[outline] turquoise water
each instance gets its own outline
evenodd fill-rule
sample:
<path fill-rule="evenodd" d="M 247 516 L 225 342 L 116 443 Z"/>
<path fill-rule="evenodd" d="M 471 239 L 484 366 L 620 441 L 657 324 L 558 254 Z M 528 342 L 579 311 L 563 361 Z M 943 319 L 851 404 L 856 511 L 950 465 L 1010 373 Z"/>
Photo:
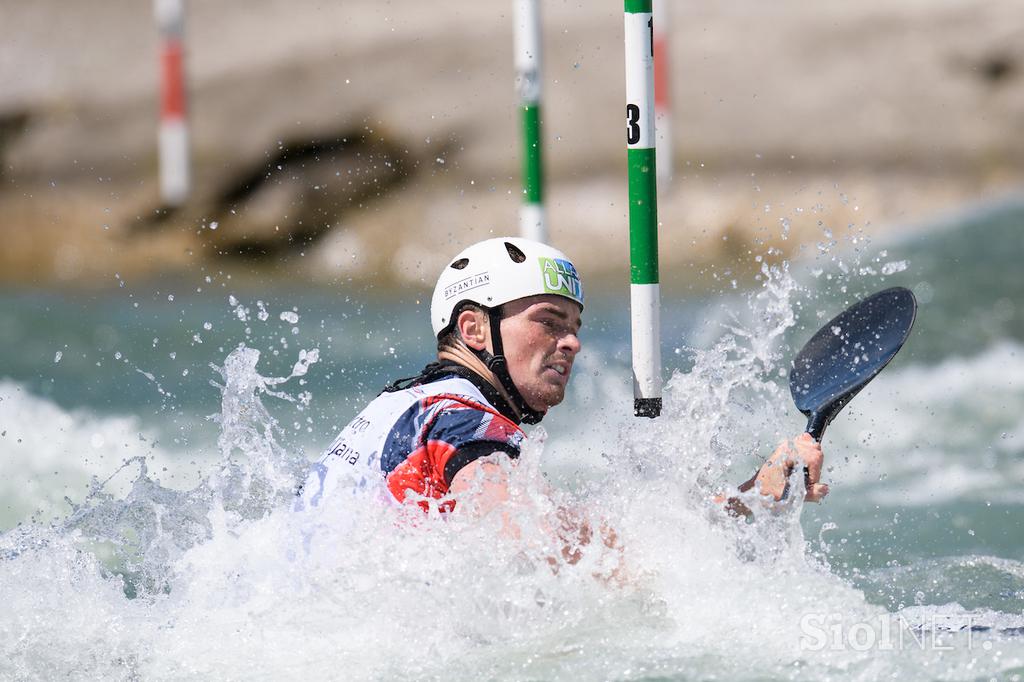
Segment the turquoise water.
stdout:
<path fill-rule="evenodd" d="M 288 513 L 287 490 L 302 467 L 388 380 L 413 374 L 429 359 L 428 291 L 391 293 L 356 287 L 308 288 L 201 274 L 158 283 L 111 282 L 110 288 L 77 294 L 30 290 L 0 291 L 0 529 L 0 584 L 10 607 L 0 620 L 3 677 L 77 676 L 123 678 L 338 676 L 372 680 L 401 675 L 427 679 L 1008 679 L 1024 671 L 1024 278 L 1024 201 L 1011 200 L 962 212 L 888 240 L 836 233 L 783 269 L 766 269 L 750 287 L 695 294 L 668 273 L 664 301 L 666 416 L 652 423 L 630 417 L 628 319 L 626 292 L 590 295 L 580 356 L 566 403 L 550 416 L 516 476 L 528 501 L 523 519 L 543 518 L 540 474 L 556 486 L 559 498 L 614 526 L 622 537 L 629 577 L 624 586 L 593 578 L 613 560 L 593 547 L 580 567 L 545 568 L 543 534 L 524 537 L 522 547 L 496 540 L 486 522 L 428 520 L 414 529 L 383 512 L 339 504 L 325 525 Z M 779 439 L 799 432 L 804 420 L 789 402 L 784 375 L 788 359 L 821 323 L 863 295 L 894 284 L 913 288 L 921 305 L 915 332 L 893 364 L 831 425 L 824 441 L 832 493 L 824 504 L 761 514 L 749 527 L 721 519 L 707 499 L 716 485 L 744 480 Z M 261 353 L 256 373 L 287 378 L 303 350 L 320 352 L 306 372 L 272 387 L 247 367 L 225 376 L 215 370 L 240 343 Z M 932 643 L 880 645 L 889 626 Z M 873 646 L 861 647 L 849 635 L 868 632 Z"/>

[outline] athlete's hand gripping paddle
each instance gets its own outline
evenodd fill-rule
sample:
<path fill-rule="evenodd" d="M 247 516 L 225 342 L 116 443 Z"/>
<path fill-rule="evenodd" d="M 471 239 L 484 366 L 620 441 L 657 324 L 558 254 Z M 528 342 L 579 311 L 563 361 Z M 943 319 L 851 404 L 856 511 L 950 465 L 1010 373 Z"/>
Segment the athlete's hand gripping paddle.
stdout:
<path fill-rule="evenodd" d="M 806 431 L 819 443 L 826 428 L 848 402 L 889 363 L 908 338 L 916 316 L 917 303 L 913 293 L 906 288 L 894 287 L 877 293 L 852 305 L 820 328 L 796 355 L 790 375 L 790 390 L 798 409 L 808 417 Z M 744 493 L 755 486 L 756 475 L 738 487 Z M 808 473 L 805 467 L 805 481 L 809 487 Z M 788 494 L 788 483 L 782 497 Z"/>
<path fill-rule="evenodd" d="M 895 287 L 877 293 L 856 303 L 828 322 L 807 342 L 794 359 L 789 381 L 791 394 L 798 409 L 809 418 L 805 431 L 819 442 L 826 428 L 848 402 L 890 362 L 908 338 L 916 316 L 917 302 L 910 289 Z"/>

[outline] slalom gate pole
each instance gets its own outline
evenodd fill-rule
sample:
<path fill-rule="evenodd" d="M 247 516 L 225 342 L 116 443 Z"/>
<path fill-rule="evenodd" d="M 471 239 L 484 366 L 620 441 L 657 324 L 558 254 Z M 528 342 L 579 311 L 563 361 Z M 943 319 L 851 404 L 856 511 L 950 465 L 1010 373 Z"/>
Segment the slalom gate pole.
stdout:
<path fill-rule="evenodd" d="M 184 80 L 183 49 L 184 14 L 183 0 L 155 0 L 154 8 L 161 39 L 161 100 L 159 134 L 159 181 L 161 198 L 164 206 L 180 206 L 187 198 L 190 187 L 189 148 L 186 115 L 186 98 Z"/>
<path fill-rule="evenodd" d="M 522 174 L 523 202 L 520 207 L 520 235 L 526 238 L 546 243 L 548 239 L 543 201 L 544 182 L 541 134 L 541 33 L 540 0 L 514 0 L 514 41 L 516 81 L 520 104 L 522 139 Z"/>
<path fill-rule="evenodd" d="M 657 417 L 662 413 L 659 300 L 657 190 L 654 115 L 654 26 L 651 0 L 625 0 L 626 111 L 630 234 L 632 356 L 634 381 L 634 412 L 636 416 Z"/>
<path fill-rule="evenodd" d="M 671 0 L 653 0 L 654 36 L 654 83 L 657 162 L 657 174 L 660 188 L 665 189 L 672 180 L 674 170 L 672 148 L 669 40 L 670 25 L 669 16 Z"/>

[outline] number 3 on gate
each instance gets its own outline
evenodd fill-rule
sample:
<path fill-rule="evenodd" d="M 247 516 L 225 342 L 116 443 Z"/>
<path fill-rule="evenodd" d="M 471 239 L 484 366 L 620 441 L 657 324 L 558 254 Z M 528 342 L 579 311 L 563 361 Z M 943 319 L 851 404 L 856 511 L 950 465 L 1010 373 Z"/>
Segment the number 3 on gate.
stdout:
<path fill-rule="evenodd" d="M 634 61 L 627 55 L 627 71 L 631 71 L 630 66 L 639 67 L 638 72 L 634 74 L 627 73 L 627 90 L 640 89 L 636 94 L 641 95 L 641 100 L 646 102 L 648 107 L 651 103 L 645 101 L 653 99 L 653 83 L 649 83 L 653 72 L 654 42 L 653 27 L 653 16 L 631 15 L 642 21 L 645 17 L 647 22 L 641 23 L 634 20 L 631 26 L 627 24 L 627 52 L 629 48 L 629 33 L 630 29 L 636 32 L 631 34 L 636 38 L 640 38 L 641 46 L 645 47 L 638 61 Z M 639 144 L 644 136 L 641 124 L 641 104 L 627 103 L 626 107 L 627 123 L 627 144 L 631 146 Z M 631 17 L 627 13 L 627 20 Z M 644 41 L 648 45 L 642 45 Z M 630 80 L 636 81 L 630 84 Z"/>
<path fill-rule="evenodd" d="M 639 123 L 640 117 L 640 107 L 635 104 L 626 104 L 627 122 L 627 143 L 631 145 L 637 144 L 640 140 L 640 127 Z"/>

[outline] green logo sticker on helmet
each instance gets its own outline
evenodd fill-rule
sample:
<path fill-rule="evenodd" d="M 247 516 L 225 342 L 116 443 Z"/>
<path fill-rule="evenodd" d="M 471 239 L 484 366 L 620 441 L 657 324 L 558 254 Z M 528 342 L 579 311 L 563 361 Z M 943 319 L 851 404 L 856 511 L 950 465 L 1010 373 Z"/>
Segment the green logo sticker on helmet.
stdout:
<path fill-rule="evenodd" d="M 566 296 L 582 303 L 584 297 L 581 283 L 577 272 L 572 263 L 567 260 L 553 258 L 539 257 L 543 281 L 543 288 L 546 293 Z"/>

